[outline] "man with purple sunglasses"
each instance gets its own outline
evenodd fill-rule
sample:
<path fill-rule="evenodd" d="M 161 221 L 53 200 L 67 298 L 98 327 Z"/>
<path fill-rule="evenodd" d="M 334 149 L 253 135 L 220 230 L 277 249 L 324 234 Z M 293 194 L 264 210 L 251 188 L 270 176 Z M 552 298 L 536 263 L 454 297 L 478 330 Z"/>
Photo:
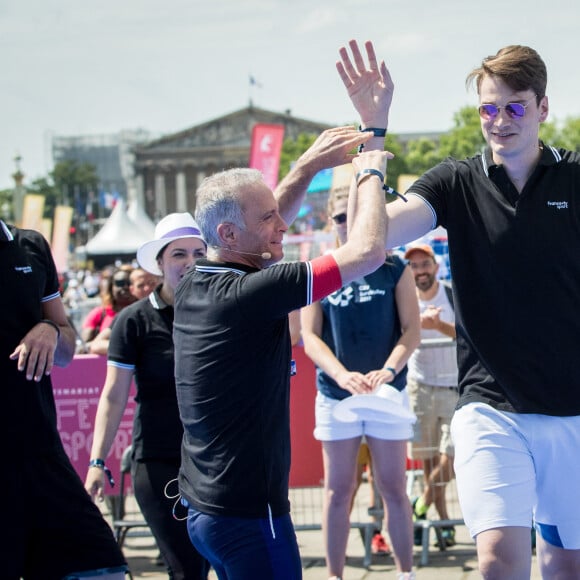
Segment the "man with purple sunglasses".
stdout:
<path fill-rule="evenodd" d="M 508 46 L 486 59 L 467 76 L 467 84 L 476 84 L 482 131 L 488 146 L 484 152 L 463 160 L 447 159 L 420 177 L 407 192 L 407 204 L 398 199 L 387 205 L 389 220 L 387 247 L 396 247 L 418 238 L 440 225 L 447 228 L 456 315 L 460 398 L 451 425 L 455 446 L 455 466 L 460 503 L 466 524 L 476 541 L 480 572 L 485 579 L 529 580 L 531 568 L 530 526 L 533 520 L 538 533 L 538 561 L 543 578 L 580 578 L 580 503 L 574 500 L 580 478 L 580 376 L 575 365 L 580 334 L 580 154 L 549 146 L 539 140 L 539 127 L 549 114 L 546 65 L 536 51 L 526 46 Z M 343 47 L 337 68 L 365 128 L 365 119 L 376 119 L 381 100 L 378 79 L 365 66 L 355 41 L 350 41 L 354 62 Z M 373 141 L 364 147 L 382 145 Z"/>

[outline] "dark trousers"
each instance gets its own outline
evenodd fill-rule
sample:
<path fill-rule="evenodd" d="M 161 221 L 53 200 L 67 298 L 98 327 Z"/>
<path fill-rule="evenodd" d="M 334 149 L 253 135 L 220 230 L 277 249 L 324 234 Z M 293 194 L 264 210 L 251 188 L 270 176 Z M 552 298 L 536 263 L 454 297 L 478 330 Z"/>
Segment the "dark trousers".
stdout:
<path fill-rule="evenodd" d="M 212 515 L 204 514 L 189 507 L 188 529 L 192 541 L 211 563 L 220 580 L 238 580 L 242 579 L 269 580 L 302 580 L 301 561 L 295 531 L 289 514 L 274 518 L 244 518 Z"/>
<path fill-rule="evenodd" d="M 165 495 L 165 488 L 168 483 L 176 478 L 179 470 L 180 459 L 173 460 L 147 460 L 143 462 L 133 462 L 132 473 L 135 496 L 141 510 L 155 538 L 168 570 L 169 578 L 175 580 L 206 580 L 209 569 L 209 564 L 197 551 L 188 538 L 187 521 L 179 521 L 174 518 L 172 511 L 176 499 L 168 499 Z M 175 482 L 169 486 L 173 494 L 177 493 L 177 483 Z M 178 504 L 181 508 L 180 518 L 184 516 L 182 505 Z"/>

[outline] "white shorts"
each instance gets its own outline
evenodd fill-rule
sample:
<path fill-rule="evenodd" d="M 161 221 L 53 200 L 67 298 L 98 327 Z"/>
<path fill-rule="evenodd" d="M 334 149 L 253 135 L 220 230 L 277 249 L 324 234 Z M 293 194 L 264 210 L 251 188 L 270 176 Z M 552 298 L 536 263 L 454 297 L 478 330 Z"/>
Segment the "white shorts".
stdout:
<path fill-rule="evenodd" d="M 316 424 L 314 432 L 315 439 L 322 441 L 329 441 L 351 439 L 365 435 L 384 440 L 409 440 L 413 434 L 413 426 L 409 423 L 394 424 L 375 421 L 366 421 L 344 422 L 334 418 L 332 410 L 340 401 L 326 396 L 317 391 L 315 406 L 315 416 Z M 408 399 L 405 389 L 403 393 L 405 397 L 407 407 L 409 407 Z"/>
<path fill-rule="evenodd" d="M 470 403 L 456 411 L 451 423 L 452 436 L 455 442 L 455 466 L 458 494 L 463 516 L 472 538 L 489 529 L 511 526 L 531 527 L 532 519 L 544 540 L 552 545 L 567 549 L 580 549 L 580 503 L 577 499 L 580 476 L 580 416 L 560 417 L 536 414 L 522 414 L 502 412 L 482 403 Z"/>

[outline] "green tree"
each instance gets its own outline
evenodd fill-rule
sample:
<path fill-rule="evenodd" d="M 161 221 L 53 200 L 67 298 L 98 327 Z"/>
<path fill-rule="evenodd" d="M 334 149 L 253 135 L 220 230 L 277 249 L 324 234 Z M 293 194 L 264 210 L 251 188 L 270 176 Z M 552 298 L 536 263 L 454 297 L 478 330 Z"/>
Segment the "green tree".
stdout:
<path fill-rule="evenodd" d="M 407 156 L 405 155 L 404 148 L 400 140 L 396 134 L 388 134 L 385 143 L 385 148 L 389 151 L 394 154 L 394 158 L 387 161 L 387 173 L 386 180 L 388 185 L 397 190 L 398 177 L 402 174 L 409 173 L 408 162 Z"/>
<path fill-rule="evenodd" d="M 437 164 L 441 159 L 437 143 L 431 139 L 425 138 L 420 138 L 411 141 L 407 144 L 406 157 L 406 164 L 408 169 L 408 173 L 416 175 L 420 175 Z"/>
<path fill-rule="evenodd" d="M 572 151 L 580 152 L 580 117 L 575 117 L 573 118 L 568 118 L 565 122 L 559 136 L 560 146 L 561 146 Z"/>
<path fill-rule="evenodd" d="M 558 127 L 556 122 L 545 122 L 540 125 L 540 131 L 539 136 L 542 141 L 551 145 L 557 146 L 559 139 L 559 132 Z"/>
<path fill-rule="evenodd" d="M 317 137 L 317 135 L 307 134 L 300 134 L 296 140 L 286 139 L 283 144 L 280 160 L 279 175 L 280 181 L 289 171 L 292 163 L 310 147 Z M 385 140 L 385 147 L 396 156 L 388 162 L 387 178 L 387 182 L 391 187 L 396 188 L 397 181 L 400 174 L 408 172 L 407 165 L 405 158 L 404 149 L 396 135 L 390 133 Z"/>
<path fill-rule="evenodd" d="M 279 180 L 286 176 L 290 170 L 291 166 L 312 144 L 316 140 L 317 135 L 302 133 L 298 135 L 297 140 L 287 139 L 284 140 L 280 157 L 279 174 Z"/>
<path fill-rule="evenodd" d="M 80 163 L 74 160 L 66 160 L 56 164 L 50 175 L 55 187 L 62 193 L 64 205 L 69 205 L 74 204 L 73 207 L 80 203 L 85 208 L 89 192 L 96 190 L 98 183 L 98 178 L 95 166 L 88 163 Z"/>
<path fill-rule="evenodd" d="M 440 161 L 450 156 L 460 159 L 472 156 L 480 152 L 485 145 L 485 141 L 482 134 L 479 115 L 477 110 L 470 105 L 459 110 L 454 116 L 454 128 L 448 133 L 442 135 L 439 145 L 439 151 Z"/>
<path fill-rule="evenodd" d="M 5 189 L 0 191 L 0 218 L 4 220 L 8 220 L 12 219 L 13 191 L 12 189 Z"/>

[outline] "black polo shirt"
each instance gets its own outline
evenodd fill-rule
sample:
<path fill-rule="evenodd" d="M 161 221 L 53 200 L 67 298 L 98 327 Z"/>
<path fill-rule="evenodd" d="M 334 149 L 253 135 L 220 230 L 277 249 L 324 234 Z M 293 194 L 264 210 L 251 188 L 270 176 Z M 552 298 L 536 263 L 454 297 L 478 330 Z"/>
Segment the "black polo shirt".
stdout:
<path fill-rule="evenodd" d="M 0 436 L 3 457 L 50 453 L 56 447 L 60 447 L 60 439 L 56 426 L 56 412 L 50 377 L 45 376 L 38 382 L 26 380 L 25 373 L 17 370 L 17 362 L 8 358 L 30 329 L 42 319 L 42 303 L 59 298 L 58 277 L 48 243 L 41 234 L 35 231 L 19 229 L 0 221 L 0 299 L 2 306 L 0 310 L 0 374 L 4 399 L 0 407 Z"/>
<path fill-rule="evenodd" d="M 270 509 L 274 517 L 289 513 L 288 482 L 290 463 L 289 402 L 291 344 L 288 323 L 288 312 L 306 305 L 341 286 L 338 268 L 330 255 L 307 263 L 287 263 L 258 271 L 239 264 L 197 261 L 196 267 L 183 278 L 176 291 L 174 333 L 177 393 L 181 417 L 185 429 L 180 476 L 181 493 L 193 507 L 205 513 L 241 517 L 267 517 Z M 324 264 L 331 267 L 324 272 Z"/>
<path fill-rule="evenodd" d="M 163 301 L 157 289 L 147 297 L 121 310 L 113 322 L 110 343 L 108 349 L 108 365 L 115 366 L 133 371 L 136 385 L 136 408 L 133 426 L 132 445 L 135 459 L 179 459 L 183 430 L 178 411 L 174 373 L 173 323 L 174 308 Z"/>
<path fill-rule="evenodd" d="M 434 224 L 447 228 L 455 299 L 460 387 L 459 406 L 475 401 L 485 402 L 501 410 L 563 416 L 580 415 L 580 376 L 576 363 L 580 333 L 580 156 L 575 153 L 544 146 L 540 162 L 519 195 L 503 168 L 493 163 L 490 151 L 462 161 L 447 159 L 417 180 L 410 189 L 428 203 L 434 213 Z"/>

